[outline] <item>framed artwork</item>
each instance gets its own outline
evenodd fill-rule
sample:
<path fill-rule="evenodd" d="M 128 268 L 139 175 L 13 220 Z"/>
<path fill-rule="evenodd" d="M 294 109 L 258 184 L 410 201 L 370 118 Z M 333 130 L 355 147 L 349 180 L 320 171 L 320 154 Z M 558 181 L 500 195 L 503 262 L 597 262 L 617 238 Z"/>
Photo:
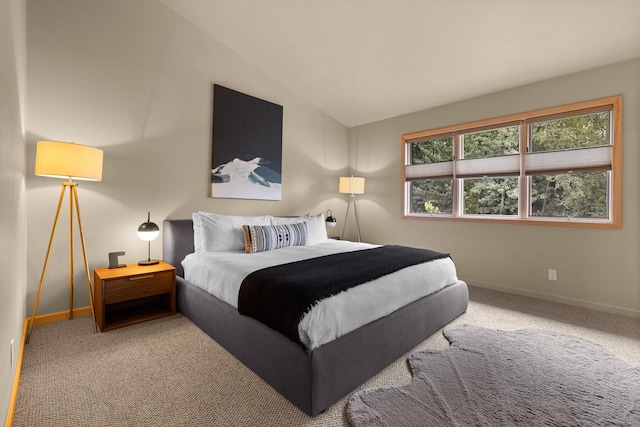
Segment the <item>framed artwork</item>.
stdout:
<path fill-rule="evenodd" d="M 211 178 L 211 198 L 229 198 L 275 200 L 281 200 L 282 146 L 282 133 L 283 107 L 279 105 L 250 96 L 219 85 L 214 84 L 213 103 L 212 161 Z"/>

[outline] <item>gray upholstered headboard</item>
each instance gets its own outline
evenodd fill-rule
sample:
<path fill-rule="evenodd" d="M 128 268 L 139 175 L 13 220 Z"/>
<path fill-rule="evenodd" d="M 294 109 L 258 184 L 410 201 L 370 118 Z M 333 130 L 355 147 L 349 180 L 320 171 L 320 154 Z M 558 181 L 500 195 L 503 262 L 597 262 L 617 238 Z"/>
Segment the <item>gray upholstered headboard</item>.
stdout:
<path fill-rule="evenodd" d="M 194 245 L 193 222 L 191 219 L 168 219 L 163 221 L 163 260 L 176 268 L 176 274 L 184 278 L 184 274 L 181 262 L 187 255 L 194 252 Z"/>

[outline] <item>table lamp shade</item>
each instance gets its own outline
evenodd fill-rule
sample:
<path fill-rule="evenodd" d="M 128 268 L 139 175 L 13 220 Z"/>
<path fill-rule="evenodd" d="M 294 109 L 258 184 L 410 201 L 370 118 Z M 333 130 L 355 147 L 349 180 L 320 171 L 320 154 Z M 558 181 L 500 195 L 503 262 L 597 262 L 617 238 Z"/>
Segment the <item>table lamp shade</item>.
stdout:
<path fill-rule="evenodd" d="M 102 181 L 103 157 L 103 151 L 97 148 L 67 142 L 47 141 L 38 141 L 36 151 L 35 175 L 59 178 L 64 178 L 80 180 Z"/>
<path fill-rule="evenodd" d="M 158 237 L 159 233 L 159 227 L 154 223 L 149 221 L 140 225 L 137 232 L 139 238 L 145 241 L 151 241 Z"/>
<path fill-rule="evenodd" d="M 339 193 L 350 194 L 364 194 L 365 188 L 365 177 L 352 177 L 340 177 L 339 182 Z"/>

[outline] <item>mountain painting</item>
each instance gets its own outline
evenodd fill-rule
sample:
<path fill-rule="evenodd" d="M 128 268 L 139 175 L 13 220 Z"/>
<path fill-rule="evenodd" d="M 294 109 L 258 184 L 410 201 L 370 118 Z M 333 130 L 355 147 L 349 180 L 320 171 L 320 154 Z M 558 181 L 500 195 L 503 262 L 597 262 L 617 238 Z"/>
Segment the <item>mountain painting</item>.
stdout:
<path fill-rule="evenodd" d="M 283 106 L 266 101 L 214 84 L 211 186 L 211 197 L 270 200 L 281 200 L 282 170 L 282 132 Z"/>

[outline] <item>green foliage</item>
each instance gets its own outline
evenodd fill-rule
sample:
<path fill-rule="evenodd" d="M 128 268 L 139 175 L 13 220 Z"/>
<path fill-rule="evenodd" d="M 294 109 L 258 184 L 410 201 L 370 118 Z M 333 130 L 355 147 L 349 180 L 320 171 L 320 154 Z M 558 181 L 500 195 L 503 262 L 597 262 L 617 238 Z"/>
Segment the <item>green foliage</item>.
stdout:
<path fill-rule="evenodd" d="M 416 181 L 411 183 L 411 212 L 418 213 L 443 214 L 450 214 L 454 211 L 452 210 L 453 196 L 453 179 L 438 179 L 436 180 Z"/>
<path fill-rule="evenodd" d="M 608 172 L 587 172 L 583 173 L 571 173 L 551 175 L 540 175 L 532 177 L 531 195 L 532 205 L 531 216 L 550 217 L 603 218 L 607 218 L 608 213 L 607 204 Z"/>
<path fill-rule="evenodd" d="M 468 134 L 463 135 L 464 158 L 470 159 L 475 158 L 494 157 L 515 154 L 519 153 L 519 126 L 512 126 L 503 128 L 496 129 Z"/>
<path fill-rule="evenodd" d="M 437 214 L 441 213 L 440 209 L 432 204 L 431 201 L 427 201 L 424 205 L 425 207 L 425 212 L 431 214 Z"/>
<path fill-rule="evenodd" d="M 496 178 L 464 179 L 464 214 L 503 215 L 518 215 L 518 178 L 506 177 L 508 178 Z"/>
<path fill-rule="evenodd" d="M 435 163 L 449 161 L 453 160 L 453 137 L 442 138 L 422 141 L 411 144 L 411 164 L 418 164 Z"/>
<path fill-rule="evenodd" d="M 604 146 L 609 144 L 610 126 L 609 112 L 598 113 L 531 124 L 531 132 L 532 152 L 538 152 Z"/>

